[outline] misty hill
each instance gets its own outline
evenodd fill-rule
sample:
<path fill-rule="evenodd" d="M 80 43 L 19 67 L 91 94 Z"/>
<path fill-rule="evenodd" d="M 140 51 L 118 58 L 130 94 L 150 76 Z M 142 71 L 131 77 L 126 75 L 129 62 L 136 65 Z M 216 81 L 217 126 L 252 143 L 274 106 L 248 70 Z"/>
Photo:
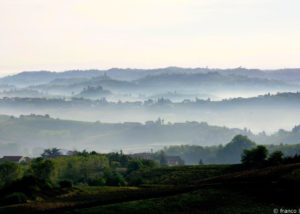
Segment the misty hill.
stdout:
<path fill-rule="evenodd" d="M 217 72 L 209 72 L 207 73 L 182 73 L 172 74 L 168 73 L 164 74 L 147 76 L 147 77 L 137 80 L 137 81 L 140 86 L 144 86 L 157 87 L 157 86 L 164 87 L 176 87 L 181 88 L 179 87 L 208 88 L 212 88 L 210 89 L 223 87 L 230 88 L 247 88 L 251 87 L 253 90 L 258 89 L 264 88 L 269 89 L 272 87 L 280 89 L 289 85 L 281 81 L 264 79 L 248 77 L 239 75 L 223 75 Z"/>
<path fill-rule="evenodd" d="M 9 84 L 23 87 L 26 86 L 48 83 L 57 79 L 71 79 L 90 78 L 100 76 L 107 74 L 113 78 L 121 80 L 132 80 L 140 78 L 150 74 L 161 72 L 165 72 L 165 69 L 157 69 L 153 70 L 141 69 L 125 69 L 111 68 L 113 69 L 103 70 L 94 69 L 86 70 L 70 70 L 62 72 L 44 71 L 25 71 L 14 75 L 10 75 L 2 78 L 0 78 L 0 84 Z"/>
<path fill-rule="evenodd" d="M 293 91 L 297 91 L 300 86 L 288 83 L 278 80 L 274 80 L 230 74 L 227 75 L 216 72 L 198 73 L 180 73 L 176 70 L 173 72 L 166 72 L 169 70 L 162 70 L 166 73 L 157 70 L 152 74 L 136 80 L 121 80 L 112 78 L 109 73 L 105 73 L 102 75 L 90 78 L 55 79 L 47 83 L 28 87 L 29 88 L 54 95 L 69 96 L 80 93 L 84 88 L 91 87 L 103 87 L 106 89 L 111 91 L 113 95 L 110 99 L 117 100 L 134 100 L 138 101 L 143 99 L 158 98 L 164 94 L 176 93 L 176 96 L 168 96 L 171 100 L 176 101 L 198 97 L 202 98 L 219 99 L 226 98 L 231 95 L 231 97 L 240 96 L 244 96 L 248 97 L 266 93 L 271 93 Z"/>
<path fill-rule="evenodd" d="M 79 97 L 95 99 L 99 99 L 103 97 L 107 96 L 112 93 L 111 92 L 107 90 L 103 89 L 104 88 L 100 86 L 94 87 L 88 86 L 88 87 L 83 89 L 78 95 L 75 96 Z"/>
<path fill-rule="evenodd" d="M 29 116 L 22 116 L 19 118 L 3 116 L 0 117 L 0 150 L 2 155 L 6 154 L 25 152 L 26 149 L 33 150 L 37 152 L 44 148 L 56 147 L 70 149 L 70 148 L 95 150 L 102 151 L 113 151 L 122 149 L 127 152 L 142 151 L 148 151 L 151 149 L 160 149 L 165 146 L 170 145 L 186 144 L 209 145 L 220 144 L 229 140 L 238 133 L 247 134 L 253 136 L 250 132 L 238 129 L 231 129 L 223 127 L 211 126 L 205 123 L 189 122 L 184 123 L 164 124 L 161 120 L 155 121 L 149 121 L 145 124 L 139 123 L 116 123 L 84 122 L 65 120 L 54 119 L 47 116 L 31 115 Z"/>
<path fill-rule="evenodd" d="M 9 84 L 23 86 L 33 85 L 45 83 L 48 83 L 53 80 L 63 78 L 63 79 L 82 78 L 90 78 L 106 74 L 115 79 L 122 80 L 130 81 L 139 79 L 150 75 L 171 74 L 180 74 L 184 73 L 191 74 L 217 72 L 223 75 L 234 75 L 250 77 L 255 78 L 275 80 L 291 82 L 295 83 L 300 83 L 300 69 L 286 69 L 270 70 L 248 69 L 243 68 L 227 69 L 193 68 L 167 67 L 168 68 L 148 69 L 124 69 L 114 68 L 106 70 L 99 70 L 95 69 L 91 70 L 73 70 L 62 72 L 38 71 L 30 71 L 22 72 L 18 74 L 5 77 L 1 78 L 0 81 L 1 84 Z"/>
<path fill-rule="evenodd" d="M 130 82 L 126 81 L 113 79 L 104 74 L 104 75 L 99 76 L 90 78 L 83 78 L 61 79 L 55 79 L 47 83 L 28 87 L 40 91 L 44 91 L 48 93 L 63 95 L 68 96 L 79 93 L 86 88 L 91 87 L 103 87 L 109 90 L 113 90 L 116 92 L 120 92 L 125 91 L 130 88 L 134 87 L 134 84 Z"/>
<path fill-rule="evenodd" d="M 15 89 L 16 87 L 12 85 L 4 84 L 0 84 L 0 91 L 9 90 Z"/>
<path fill-rule="evenodd" d="M 186 164 L 198 165 L 201 159 L 202 164 L 225 164 L 240 163 L 242 155 L 245 149 L 251 149 L 257 146 L 257 144 L 246 136 L 237 135 L 229 142 L 220 146 L 211 146 L 189 145 L 179 145 L 169 146 L 164 148 L 164 152 L 168 155 L 179 156 L 183 159 Z M 268 150 L 270 154 L 276 151 L 280 151 L 287 157 L 292 157 L 296 155 L 300 155 L 300 143 L 296 144 L 285 144 L 282 143 L 278 144 L 272 144 L 264 145 Z M 289 137 L 294 137 L 294 142 L 300 142 L 297 138 L 299 135 L 299 131 L 293 130 L 292 132 L 288 132 Z M 272 135 L 268 137 L 272 139 L 276 142 L 276 135 Z M 283 133 L 277 133 L 277 137 Z M 286 141 L 290 140 L 285 139 Z M 298 129 L 299 127 L 295 128 Z"/>
<path fill-rule="evenodd" d="M 70 71 L 61 72 L 39 71 L 27 71 L 19 73 L 15 75 L 7 76 L 0 79 L 0 83 L 2 83 L 14 85 L 23 87 L 26 86 L 47 83 L 55 79 L 59 79 L 80 78 L 89 78 L 94 77 L 100 75 L 101 75 L 105 72 L 98 70 L 72 70 Z"/>
<path fill-rule="evenodd" d="M 172 145 L 199 145 L 203 146 L 216 145 L 228 143 L 235 135 L 240 134 L 246 135 L 259 144 L 273 144 L 286 143 L 291 144 L 300 143 L 300 130 L 299 126 L 295 127 L 292 131 L 284 131 L 282 130 L 271 135 L 260 134 L 256 135 L 248 130 L 236 129 L 209 125 L 206 123 L 190 122 L 180 123 L 170 123 L 166 124 L 161 120 L 153 121 L 149 121 L 144 124 L 131 122 L 121 123 L 115 123 L 85 122 L 55 119 L 51 118 L 47 115 L 43 116 L 37 115 L 22 116 L 18 118 L 4 115 L 0 117 L 0 147 L 1 155 L 24 154 L 27 152 L 36 154 L 44 148 L 58 147 L 68 149 L 81 149 L 96 150 L 100 152 L 115 151 L 122 149 L 127 152 L 150 151 L 151 148 L 155 150 Z"/>
<path fill-rule="evenodd" d="M 27 89 L 12 89 L 0 91 L 0 96 L 1 98 L 8 97 L 13 97 L 34 98 L 49 97 L 49 95 L 44 93 L 42 93 L 36 90 L 25 88 Z"/>
<path fill-rule="evenodd" d="M 111 92 L 109 100 L 116 101 L 140 101 L 153 98 L 157 99 L 162 98 L 167 98 L 176 102 L 194 98 L 219 100 L 227 98 L 238 97 L 250 97 L 268 93 L 287 92 L 295 92 L 299 90 L 300 86 L 300 77 L 297 69 L 266 71 L 255 69 L 245 69 L 243 68 L 229 69 L 189 68 L 167 67 L 169 68 L 151 69 L 122 69 L 114 68 L 107 70 L 74 70 L 62 72 L 51 72 L 47 71 L 31 72 L 23 72 L 19 74 L 5 77 L 0 79 L 0 89 L 8 86 L 31 90 L 35 90 L 43 94 L 47 94 L 49 98 L 54 97 L 72 97 L 82 92 L 85 88 L 92 87 L 102 87 Z M 24 97 L 16 94 L 16 97 Z"/>
<path fill-rule="evenodd" d="M 106 70 L 90 69 L 92 70 L 71 70 L 62 72 L 44 71 L 25 71 L 14 75 L 10 75 L 2 78 L 0 78 L 0 84 L 10 84 L 23 87 L 25 86 L 41 84 L 48 83 L 56 79 L 71 79 L 86 78 L 90 78 L 107 74 L 114 79 L 131 81 L 137 79 L 144 77 L 148 75 L 157 74 L 168 72 L 176 72 L 186 70 L 191 70 L 187 69 L 172 67 L 168 68 L 154 69 L 125 69 L 113 68 Z"/>
<path fill-rule="evenodd" d="M 300 93 L 280 93 L 273 95 L 268 94 L 261 96 L 249 98 L 237 98 L 218 101 L 203 100 L 203 99 L 186 100 L 179 102 L 172 102 L 171 100 L 163 98 L 132 102 L 126 101 L 118 101 L 114 102 L 104 99 L 96 98 L 99 100 L 94 100 L 79 98 L 4 98 L 0 99 L 0 111 L 5 114 L 18 116 L 22 114 L 49 114 L 55 118 L 81 120 L 93 122 L 97 120 L 114 123 L 125 122 L 143 122 L 157 118 L 162 118 L 169 122 L 175 122 L 196 121 L 200 122 L 205 121 L 214 125 L 243 128 L 248 128 L 255 132 L 265 131 L 270 133 L 282 129 L 291 129 L 296 125 L 300 123 Z"/>
<path fill-rule="evenodd" d="M 300 79 L 300 68 L 288 69 L 269 70 L 251 69 L 242 68 L 240 67 L 241 68 L 231 69 L 227 69 L 223 70 L 219 69 L 217 71 L 224 74 L 229 74 L 240 75 L 250 77 L 265 79 L 276 80 L 288 82 L 293 83 L 298 83 L 299 85 Z"/>

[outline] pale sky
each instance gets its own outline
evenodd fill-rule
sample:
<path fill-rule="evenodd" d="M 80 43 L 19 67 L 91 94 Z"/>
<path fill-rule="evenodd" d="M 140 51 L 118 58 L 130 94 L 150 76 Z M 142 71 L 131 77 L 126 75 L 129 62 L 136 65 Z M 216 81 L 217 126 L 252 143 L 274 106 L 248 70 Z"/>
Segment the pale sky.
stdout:
<path fill-rule="evenodd" d="M 172 66 L 195 67 L 215 67 L 224 68 L 241 66 L 251 68 L 267 68 L 300 67 L 300 0 L 104 0 L 0 0 L 0 75 L 28 70 L 51 70 L 84 69 L 95 68 L 104 69 L 113 67 L 150 68 Z"/>

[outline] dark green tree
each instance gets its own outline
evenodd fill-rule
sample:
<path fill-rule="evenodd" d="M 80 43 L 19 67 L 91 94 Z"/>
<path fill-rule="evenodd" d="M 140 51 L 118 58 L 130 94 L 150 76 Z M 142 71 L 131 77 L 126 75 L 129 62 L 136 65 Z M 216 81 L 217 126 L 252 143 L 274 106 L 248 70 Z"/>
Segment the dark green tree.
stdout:
<path fill-rule="evenodd" d="M 252 149 L 246 150 L 248 149 L 244 150 L 244 151 L 242 155 L 241 161 L 244 165 L 249 166 L 261 166 L 265 164 L 268 153 L 268 151 L 266 147 L 261 145 L 258 146 Z"/>
<path fill-rule="evenodd" d="M 275 151 L 269 155 L 268 162 L 271 165 L 275 165 L 280 164 L 282 163 L 284 158 L 282 157 L 284 156 L 282 152 L 280 151 Z"/>
<path fill-rule="evenodd" d="M 159 157 L 160 165 L 165 166 L 167 165 L 167 161 L 166 156 L 164 151 L 161 151 Z"/>
<path fill-rule="evenodd" d="M 231 141 L 231 142 L 226 145 L 219 151 L 217 155 L 218 159 L 218 162 L 225 163 L 239 163 L 240 161 L 241 155 L 245 149 L 249 149 L 255 147 L 256 143 L 252 141 L 246 136 L 240 135 L 236 135 Z"/>
<path fill-rule="evenodd" d="M 46 180 L 49 181 L 51 180 L 51 176 L 54 170 L 54 165 L 52 161 L 48 159 L 38 158 L 34 160 L 33 160 L 31 164 L 31 168 L 33 175 L 40 179 Z"/>
<path fill-rule="evenodd" d="M 20 170 L 19 166 L 15 163 L 11 162 L 5 162 L 1 164 L 0 165 L 0 186 L 2 186 L 10 183 L 15 180 L 19 178 L 20 174 Z"/>
<path fill-rule="evenodd" d="M 141 160 L 142 163 L 144 168 L 152 168 L 157 167 L 157 163 L 153 160 Z"/>
<path fill-rule="evenodd" d="M 133 160 L 129 161 L 128 165 L 127 169 L 128 167 L 128 173 L 130 173 L 134 171 L 136 171 L 142 168 L 143 168 L 143 164 L 141 160 L 137 159 L 135 160 Z"/>
<path fill-rule="evenodd" d="M 203 160 L 201 158 L 198 163 L 199 165 L 203 165 Z"/>
<path fill-rule="evenodd" d="M 61 150 L 57 148 L 54 148 L 50 149 L 45 149 L 43 153 L 40 155 L 45 158 L 50 158 L 57 157 L 62 155 L 60 151 Z"/>
<path fill-rule="evenodd" d="M 126 182 L 124 178 L 121 174 L 117 172 L 107 171 L 105 174 L 106 181 L 106 185 L 111 186 L 122 186 L 126 185 Z"/>

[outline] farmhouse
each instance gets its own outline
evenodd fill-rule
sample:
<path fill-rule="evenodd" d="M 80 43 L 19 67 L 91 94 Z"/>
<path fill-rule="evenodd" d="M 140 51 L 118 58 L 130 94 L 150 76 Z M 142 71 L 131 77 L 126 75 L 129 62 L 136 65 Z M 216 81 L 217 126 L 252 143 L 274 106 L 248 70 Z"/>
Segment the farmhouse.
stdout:
<path fill-rule="evenodd" d="M 0 160 L 3 161 L 7 161 L 17 163 L 22 163 L 30 161 L 30 158 L 29 157 L 21 156 L 3 156 Z"/>

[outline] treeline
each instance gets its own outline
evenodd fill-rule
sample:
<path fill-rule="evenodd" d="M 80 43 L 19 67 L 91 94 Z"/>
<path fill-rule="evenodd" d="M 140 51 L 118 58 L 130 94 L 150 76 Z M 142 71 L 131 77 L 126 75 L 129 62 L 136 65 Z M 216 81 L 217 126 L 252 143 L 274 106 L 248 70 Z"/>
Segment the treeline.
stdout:
<path fill-rule="evenodd" d="M 71 155 L 60 155 L 55 148 L 46 150 L 41 157 L 35 158 L 28 162 L 19 164 L 12 162 L 5 161 L 0 163 L 0 189 L 13 183 L 14 182 L 31 177 L 40 179 L 53 186 L 68 185 L 70 186 L 75 185 L 81 185 L 100 186 L 104 185 L 109 186 L 124 186 L 131 183 L 130 174 L 137 170 L 153 168 L 159 166 L 159 162 L 148 160 L 138 159 L 125 155 L 121 152 L 119 153 L 99 154 L 95 152 L 89 152 L 85 151 L 81 152 L 77 152 Z"/>
<path fill-rule="evenodd" d="M 185 162 L 187 164 L 232 164 L 241 162 L 241 157 L 244 151 L 245 150 L 254 148 L 258 145 L 246 136 L 240 135 L 236 135 L 227 145 L 209 146 L 185 145 L 164 147 L 163 151 L 168 155 L 177 155 L 181 157 Z M 278 145 L 265 145 L 266 149 L 271 153 L 277 151 L 281 151 L 283 155 L 287 157 L 291 157 L 300 154 L 300 144 L 289 145 L 287 144 L 280 144 Z"/>
<path fill-rule="evenodd" d="M 191 107 L 204 106 L 210 106 L 226 104 L 226 105 L 233 104 L 231 105 L 244 104 L 260 105 L 263 103 L 266 105 L 270 105 L 275 103 L 280 104 L 299 104 L 300 92 L 285 92 L 272 94 L 268 93 L 261 95 L 248 98 L 236 97 L 238 98 L 225 98 L 221 100 L 213 101 L 209 98 L 201 99 L 196 96 L 195 98 L 191 99 L 187 98 L 180 101 L 173 101 L 167 97 L 157 95 L 157 98 L 148 98 L 142 101 L 130 101 L 126 100 L 110 101 L 101 95 L 112 93 L 108 90 L 105 90 L 101 85 L 93 86 L 88 85 L 80 90 L 79 94 L 73 97 L 55 96 L 48 95 L 49 97 L 32 89 L 27 89 L 19 92 L 24 94 L 29 93 L 35 93 L 39 96 L 34 97 L 30 96 L 9 96 L 0 98 L 1 107 L 13 105 L 35 105 L 51 107 L 63 107 L 84 106 L 89 107 L 110 105 L 111 106 L 143 106 L 147 107 L 152 106 L 162 106 L 171 105 L 175 107 L 178 106 L 187 106 Z M 95 92 L 99 92 L 98 99 L 94 100 L 89 99 L 89 97 L 79 96 L 78 95 L 90 95 Z M 5 91 L 6 93 L 11 92 L 18 92 L 14 89 L 11 91 Z M 46 97 L 39 97 L 43 95 Z"/>

